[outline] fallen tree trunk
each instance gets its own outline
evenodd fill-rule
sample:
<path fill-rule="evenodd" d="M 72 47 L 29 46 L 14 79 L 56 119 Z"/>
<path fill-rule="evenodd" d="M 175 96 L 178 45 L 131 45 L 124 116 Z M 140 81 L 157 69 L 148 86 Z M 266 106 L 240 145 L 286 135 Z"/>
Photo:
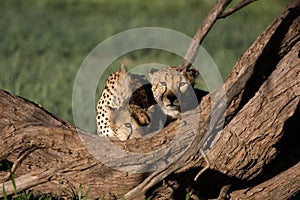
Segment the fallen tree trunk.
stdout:
<path fill-rule="evenodd" d="M 158 199 L 183 198 L 188 191 L 193 196 L 197 195 L 206 198 L 216 198 L 222 187 L 230 183 L 231 189 L 224 196 L 229 195 L 234 199 L 246 198 L 261 199 L 259 198 L 280 199 L 288 198 L 300 191 L 299 148 L 296 142 L 299 141 L 299 128 L 298 123 L 300 116 L 300 85 L 299 32 L 300 28 L 299 5 L 288 7 L 267 29 L 244 54 L 235 66 L 221 89 L 203 98 L 198 109 L 184 113 L 181 118 L 150 138 L 133 139 L 126 142 L 113 141 L 114 144 L 129 152 L 144 152 L 133 158 L 126 155 L 112 155 L 102 138 L 82 132 L 63 120 L 58 119 L 36 104 L 24 99 L 0 90 L 0 157 L 2 165 L 0 169 L 0 184 L 4 186 L 7 194 L 13 194 L 14 188 L 10 179 L 9 169 L 13 172 L 18 190 L 32 189 L 36 192 L 47 193 L 63 197 L 76 192 L 81 184 L 84 192 L 88 190 L 90 199 L 102 198 L 109 199 L 120 198 L 125 195 L 126 199 L 142 199 L 146 192 Z M 205 172 L 195 183 L 194 178 L 204 163 L 198 151 L 206 144 L 211 171 Z M 162 157 L 154 159 L 159 169 L 152 173 L 133 173 L 138 165 L 146 165 L 151 161 L 155 152 Z M 224 90 L 226 94 L 226 104 L 224 104 Z M 207 185 L 215 185 L 213 189 L 207 187 Z M 168 162 L 169 157 L 179 154 L 173 158 Z M 1 189 L 0 197 L 4 195 Z M 224 127 L 217 126 L 224 123 Z M 207 131 L 211 137 L 207 138 Z"/>

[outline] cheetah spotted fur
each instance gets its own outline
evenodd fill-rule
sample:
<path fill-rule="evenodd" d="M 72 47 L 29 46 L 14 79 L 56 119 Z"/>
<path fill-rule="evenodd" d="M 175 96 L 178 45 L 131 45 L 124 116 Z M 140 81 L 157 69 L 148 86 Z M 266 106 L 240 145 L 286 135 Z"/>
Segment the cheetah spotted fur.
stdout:
<path fill-rule="evenodd" d="M 133 138 L 141 137 L 143 133 L 142 127 L 149 125 L 151 120 L 146 111 L 150 106 L 154 104 L 154 97 L 152 96 L 151 87 L 145 76 L 128 73 L 123 64 L 120 69 L 109 76 L 105 83 L 105 86 L 103 90 L 96 109 L 97 113 L 96 117 L 97 125 L 97 131 L 98 135 L 106 137 L 116 137 L 121 140 L 125 140 Z"/>

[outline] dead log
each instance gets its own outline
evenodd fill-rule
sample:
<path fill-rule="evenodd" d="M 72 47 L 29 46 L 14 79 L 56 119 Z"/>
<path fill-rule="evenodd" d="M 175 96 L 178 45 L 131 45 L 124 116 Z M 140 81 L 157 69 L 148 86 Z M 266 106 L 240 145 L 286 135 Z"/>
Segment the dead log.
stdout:
<path fill-rule="evenodd" d="M 288 118 L 297 119 L 299 110 L 299 72 L 300 68 L 299 55 L 299 7 L 294 8 L 287 8 L 267 29 L 244 54 L 233 69 L 229 77 L 223 85 L 229 105 L 226 110 L 226 126 L 218 133 L 218 137 L 214 141 L 210 151 L 207 155 L 212 164 L 211 168 L 235 178 L 239 180 L 249 180 L 253 179 L 261 173 L 264 166 L 271 162 L 279 151 L 275 146 L 283 136 L 283 133 L 291 135 L 291 138 L 298 139 L 297 132 L 296 123 L 292 123 L 293 130 L 289 129 L 288 133 L 283 128 Z M 199 130 L 193 131 L 198 134 L 184 156 L 162 173 L 158 172 L 151 176 L 142 183 L 142 187 L 138 187 L 136 191 L 140 191 L 144 188 L 150 187 L 153 183 L 153 178 L 164 177 L 171 171 L 172 173 L 182 166 L 181 172 L 196 167 L 198 162 L 202 164 L 198 159 L 187 164 L 188 158 L 192 159 L 197 158 L 197 152 L 202 145 L 202 138 L 207 129 L 201 118 L 200 121 Z M 294 142 L 296 157 L 291 164 L 296 164 L 299 160 L 299 150 Z M 202 115 L 206 115 L 208 110 L 206 105 L 206 108 Z M 200 107 L 205 104 L 206 100 L 202 100 Z M 299 184 L 295 184 L 294 187 L 299 189 Z M 284 119 L 280 119 L 284 112 Z M 294 175 L 299 177 L 299 173 Z M 219 158 L 222 162 L 218 163 Z"/>
<path fill-rule="evenodd" d="M 296 165 L 291 167 L 285 171 L 272 178 L 254 186 L 249 188 L 237 190 L 230 193 L 230 197 L 233 199 L 276 199 L 287 199 L 291 197 L 295 194 L 300 190 L 299 184 L 300 178 L 300 163 L 299 161 Z"/>
<path fill-rule="evenodd" d="M 41 107 L 25 99 L 0 90 L 0 157 L 1 162 L 0 173 L 0 184 L 5 186 L 7 194 L 13 194 L 13 187 L 11 182 L 9 169 L 14 173 L 18 191 L 32 189 L 37 193 L 51 193 L 65 198 L 78 190 L 80 183 L 83 187 L 83 194 L 87 191 L 91 199 L 101 198 L 110 199 L 120 198 L 125 195 L 126 199 L 142 199 L 145 193 L 154 194 L 156 199 L 179 199 L 188 193 L 206 198 L 215 198 L 223 186 L 230 184 L 231 188 L 228 193 L 233 199 L 248 198 L 259 199 L 263 197 L 271 199 L 285 199 L 300 191 L 299 148 L 296 142 L 299 141 L 299 113 L 300 85 L 299 32 L 300 28 L 299 5 L 291 5 L 260 35 L 252 46 L 248 49 L 235 66 L 221 89 L 203 98 L 198 108 L 183 114 L 181 118 L 150 138 L 133 139 L 126 142 L 113 141 L 113 144 L 126 151 L 144 153 L 133 158 L 122 155 L 109 155 L 105 161 L 103 155 L 110 152 L 104 147 L 103 139 L 83 132 L 52 115 Z M 162 158 L 156 157 L 155 163 L 164 166 L 152 173 L 132 173 L 131 169 L 136 170 L 136 165 L 144 165 L 153 160 L 152 152 L 157 152 Z M 202 175 L 198 181 L 194 182 L 194 177 L 204 164 L 198 152 L 207 143 L 207 153 L 211 170 Z M 180 152 L 178 156 L 167 163 L 165 157 L 169 158 Z M 100 153 L 101 159 L 96 159 L 97 155 L 90 149 Z M 214 184 L 214 189 L 206 189 L 208 184 Z M 227 105 L 223 106 L 224 90 Z M 110 168 L 109 164 L 115 164 L 118 168 Z M 213 137 L 206 137 L 208 133 L 214 133 Z M 0 190 L 0 198 L 4 192 Z M 224 127 L 216 126 L 223 123 Z"/>

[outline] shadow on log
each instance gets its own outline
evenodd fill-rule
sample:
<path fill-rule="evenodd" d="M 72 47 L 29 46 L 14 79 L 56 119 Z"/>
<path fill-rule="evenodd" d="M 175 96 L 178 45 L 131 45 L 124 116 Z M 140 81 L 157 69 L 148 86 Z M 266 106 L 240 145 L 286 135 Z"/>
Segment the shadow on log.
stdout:
<path fill-rule="evenodd" d="M 236 64 L 221 89 L 204 97 L 197 109 L 183 113 L 182 117 L 150 138 L 133 139 L 125 142 L 113 141 L 113 144 L 127 152 L 144 152 L 138 157 L 121 157 L 107 161 L 103 155 L 110 152 L 100 144 L 104 144 L 102 138 L 82 132 L 66 122 L 57 118 L 39 106 L 25 99 L 0 90 L 0 157 L 1 161 L 0 174 L 0 184 L 5 186 L 7 194 L 13 194 L 14 190 L 10 177 L 9 168 L 14 174 L 18 191 L 32 189 L 37 193 L 50 193 L 62 197 L 68 197 L 82 185 L 83 193 L 88 190 L 90 199 L 114 199 L 121 198 L 125 195 L 126 199 L 143 199 L 145 194 L 154 196 L 153 199 L 183 199 L 188 192 L 193 199 L 200 197 L 205 198 L 230 197 L 234 199 L 286 199 L 300 191 L 300 148 L 296 143 L 300 138 L 299 132 L 300 68 L 299 50 L 300 46 L 300 28 L 299 5 L 288 7 L 257 39 Z M 164 157 L 154 161 L 164 166 L 151 173 L 133 173 L 129 171 L 138 165 L 144 165 L 153 160 L 150 153 L 162 149 L 158 155 L 171 157 L 179 152 L 178 156 L 167 162 Z M 210 170 L 206 172 L 196 181 L 193 180 L 197 173 L 204 165 L 204 161 L 199 154 L 199 150 L 207 143 L 207 156 L 210 163 Z M 213 129 L 207 125 L 213 120 L 217 126 L 224 116 L 224 127 Z M 126 172 L 109 167 L 106 163 L 112 163 L 130 172 Z M 102 153 L 100 159 L 96 159 L 90 148 Z M 226 111 L 219 110 L 224 102 L 224 90 L 226 94 Z M 214 137 L 206 138 L 205 133 L 214 131 Z M 178 134 L 180 143 L 170 145 Z M 0 197 L 4 197 L 1 189 Z M 212 105 L 211 99 L 216 99 Z"/>

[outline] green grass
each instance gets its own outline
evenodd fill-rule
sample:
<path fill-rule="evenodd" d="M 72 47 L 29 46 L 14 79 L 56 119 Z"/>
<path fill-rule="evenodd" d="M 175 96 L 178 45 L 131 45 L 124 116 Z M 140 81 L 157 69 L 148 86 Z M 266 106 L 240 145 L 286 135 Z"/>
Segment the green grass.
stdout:
<path fill-rule="evenodd" d="M 24 97 L 40 104 L 55 115 L 72 122 L 72 88 L 76 73 L 84 59 L 93 48 L 105 39 L 118 33 L 132 28 L 153 26 L 174 29 L 192 37 L 212 5 L 212 1 L 197 0 L 179 1 L 167 0 L 163 1 L 117 0 L 112 1 L 104 0 L 14 0 L 8 1 L 0 0 L 0 88 Z M 261 0 L 228 18 L 218 22 L 204 41 L 203 45 L 217 64 L 225 79 L 233 65 L 239 57 L 251 44 L 261 32 L 280 12 L 284 6 L 281 0 L 274 0 L 271 7 L 268 0 Z M 113 64 L 114 69 L 124 62 L 131 66 L 148 62 L 165 63 L 176 65 L 180 62 L 180 58 L 168 53 L 157 51 L 138 51 L 123 56 Z"/>
<path fill-rule="evenodd" d="M 45 194 L 38 196 L 34 196 L 32 190 L 26 191 L 17 192 L 17 188 L 15 179 L 13 173 L 10 171 L 11 180 L 13 185 L 14 190 L 14 194 L 8 195 L 4 186 L 3 184 L 2 189 L 4 195 L 3 199 L 6 200 L 12 199 L 19 200 L 48 200 L 61 199 L 58 197 L 52 197 L 52 195 L 50 194 Z M 73 191 L 71 195 L 70 193 L 70 198 L 73 200 L 87 200 L 88 198 L 88 189 L 83 195 L 83 186 L 80 184 L 78 191 Z"/>

